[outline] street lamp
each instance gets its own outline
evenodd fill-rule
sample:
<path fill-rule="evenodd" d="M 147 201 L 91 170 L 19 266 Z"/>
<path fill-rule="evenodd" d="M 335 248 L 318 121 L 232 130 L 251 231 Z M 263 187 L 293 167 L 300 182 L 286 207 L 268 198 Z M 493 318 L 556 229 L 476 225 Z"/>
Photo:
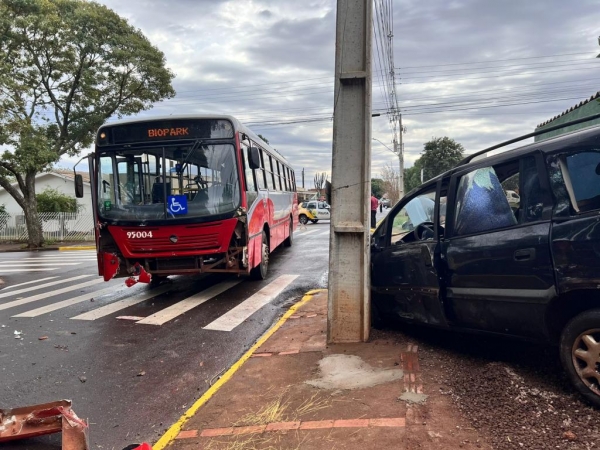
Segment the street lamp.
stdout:
<path fill-rule="evenodd" d="M 395 153 L 394 150 L 393 150 L 386 145 L 382 142 L 376 138 L 371 138 L 374 140 L 378 142 L 392 152 Z"/>

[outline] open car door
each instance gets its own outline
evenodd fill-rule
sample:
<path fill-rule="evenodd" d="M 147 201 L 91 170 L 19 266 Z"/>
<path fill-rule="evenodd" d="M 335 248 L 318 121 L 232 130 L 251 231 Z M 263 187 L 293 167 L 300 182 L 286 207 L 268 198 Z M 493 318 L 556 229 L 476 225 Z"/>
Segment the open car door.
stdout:
<path fill-rule="evenodd" d="M 439 253 L 440 223 L 440 207 L 439 192 L 442 183 L 427 185 L 419 192 L 400 201 L 392 210 L 374 234 L 371 255 L 371 265 L 372 307 L 374 320 L 380 319 L 384 320 L 399 317 L 406 320 L 443 327 L 447 326 L 441 301 L 439 278 L 436 267 Z"/>

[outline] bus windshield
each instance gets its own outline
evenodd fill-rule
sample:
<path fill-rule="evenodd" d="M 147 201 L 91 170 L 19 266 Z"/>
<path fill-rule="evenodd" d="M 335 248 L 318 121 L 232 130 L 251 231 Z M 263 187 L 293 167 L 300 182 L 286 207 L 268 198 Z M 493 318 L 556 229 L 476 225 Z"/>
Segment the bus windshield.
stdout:
<path fill-rule="evenodd" d="M 235 211 L 240 205 L 240 190 L 238 172 L 233 144 L 207 144 L 199 140 L 183 145 L 160 146 L 155 148 L 110 150 L 98 152 L 98 203 L 100 216 L 106 219 L 129 221 L 195 218 L 217 215 Z"/>

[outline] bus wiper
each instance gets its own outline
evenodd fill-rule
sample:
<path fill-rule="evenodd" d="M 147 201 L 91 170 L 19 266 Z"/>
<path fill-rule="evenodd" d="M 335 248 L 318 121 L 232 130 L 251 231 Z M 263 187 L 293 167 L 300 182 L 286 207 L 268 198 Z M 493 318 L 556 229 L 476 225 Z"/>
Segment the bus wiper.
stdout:
<path fill-rule="evenodd" d="M 179 173 L 183 173 L 187 165 L 187 163 L 191 156 L 195 153 L 197 149 L 201 147 L 204 142 L 202 139 L 196 139 L 185 159 L 181 164 L 181 168 L 179 172 Z"/>

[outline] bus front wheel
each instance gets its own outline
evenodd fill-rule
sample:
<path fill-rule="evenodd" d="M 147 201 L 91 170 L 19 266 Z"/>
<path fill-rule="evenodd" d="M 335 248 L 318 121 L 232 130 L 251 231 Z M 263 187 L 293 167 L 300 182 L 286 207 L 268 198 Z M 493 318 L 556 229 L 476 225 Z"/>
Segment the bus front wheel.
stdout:
<path fill-rule="evenodd" d="M 255 267 L 251 270 L 251 278 L 257 280 L 264 280 L 267 276 L 269 257 L 269 245 L 266 232 L 263 230 L 262 234 L 261 249 L 261 259 L 259 265 Z"/>
<path fill-rule="evenodd" d="M 284 246 L 287 247 L 291 247 L 293 244 L 293 231 L 294 233 L 293 226 L 293 220 L 294 219 L 290 218 L 289 227 L 289 236 L 284 241 Z"/>

